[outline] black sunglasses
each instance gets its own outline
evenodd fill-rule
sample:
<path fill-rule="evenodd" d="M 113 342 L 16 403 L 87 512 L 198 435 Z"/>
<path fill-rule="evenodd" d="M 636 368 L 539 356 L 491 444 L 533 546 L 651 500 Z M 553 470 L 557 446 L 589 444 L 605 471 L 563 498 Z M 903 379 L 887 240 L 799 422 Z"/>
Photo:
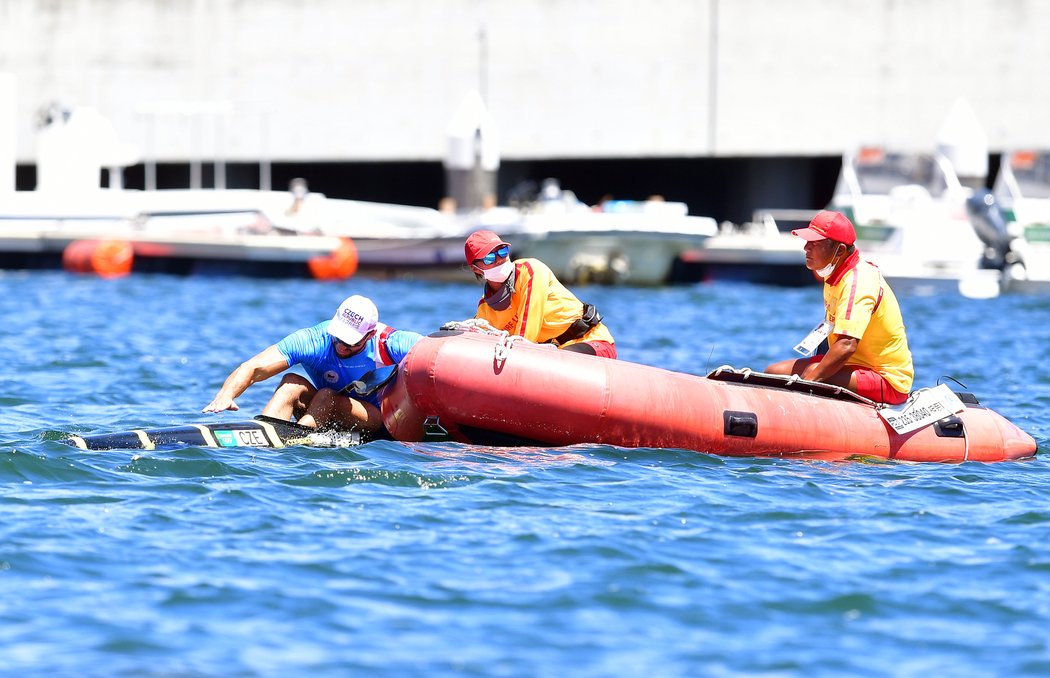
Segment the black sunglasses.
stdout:
<path fill-rule="evenodd" d="M 360 340 L 356 343 L 352 344 L 346 342 L 332 335 L 332 340 L 334 345 L 348 348 L 354 350 L 356 350 L 364 346 L 371 337 L 371 332 L 367 334 Z"/>

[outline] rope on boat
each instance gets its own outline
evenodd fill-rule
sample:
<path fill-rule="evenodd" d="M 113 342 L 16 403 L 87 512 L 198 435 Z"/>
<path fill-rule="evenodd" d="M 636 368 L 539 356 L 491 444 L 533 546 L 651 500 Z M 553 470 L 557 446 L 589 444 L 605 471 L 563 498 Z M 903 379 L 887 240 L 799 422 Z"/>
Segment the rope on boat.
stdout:
<path fill-rule="evenodd" d="M 503 332 L 503 335 L 495 347 L 495 351 L 494 355 L 497 366 L 501 366 L 505 362 L 509 352 L 513 345 L 524 338 L 517 335 L 510 335 L 506 332 Z"/>
<path fill-rule="evenodd" d="M 486 320 L 478 318 L 470 318 L 460 321 L 450 321 L 443 324 L 440 329 L 444 331 L 469 331 L 495 335 L 507 335 L 507 331 L 499 330 L 493 326 Z"/>
<path fill-rule="evenodd" d="M 441 330 L 475 332 L 500 337 L 494 348 L 494 357 L 498 367 L 506 361 L 509 352 L 515 343 L 527 340 L 518 335 L 512 335 L 507 331 L 497 329 L 484 319 L 473 318 L 460 321 L 450 321 L 441 326 Z"/>

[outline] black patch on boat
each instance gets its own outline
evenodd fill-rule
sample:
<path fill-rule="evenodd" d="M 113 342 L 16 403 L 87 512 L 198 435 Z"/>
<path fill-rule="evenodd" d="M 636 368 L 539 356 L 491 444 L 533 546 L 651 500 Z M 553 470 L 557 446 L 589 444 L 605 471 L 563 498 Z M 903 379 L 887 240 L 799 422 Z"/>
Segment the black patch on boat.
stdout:
<path fill-rule="evenodd" d="M 934 422 L 934 429 L 937 436 L 950 438 L 965 437 L 965 429 L 962 419 L 957 416 L 953 415 Z"/>
<path fill-rule="evenodd" d="M 727 411 L 723 411 L 724 431 L 724 435 L 729 436 L 755 438 L 758 433 L 758 419 L 756 413 L 740 411 Z"/>

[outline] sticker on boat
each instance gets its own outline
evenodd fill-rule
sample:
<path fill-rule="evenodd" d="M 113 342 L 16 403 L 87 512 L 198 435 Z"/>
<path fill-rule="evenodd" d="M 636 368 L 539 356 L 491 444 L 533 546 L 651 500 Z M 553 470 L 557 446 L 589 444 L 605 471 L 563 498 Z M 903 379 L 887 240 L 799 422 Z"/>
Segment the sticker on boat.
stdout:
<path fill-rule="evenodd" d="M 221 447 L 234 447 L 243 446 L 266 447 L 272 446 L 262 431 L 257 429 L 241 429 L 239 430 L 215 430 L 214 434 L 217 441 Z"/>
<path fill-rule="evenodd" d="M 879 415 L 899 434 L 907 433 L 931 424 L 944 418 L 963 411 L 965 406 L 955 393 L 944 383 L 935 387 L 919 390 L 912 394 L 908 401 L 899 406 L 886 406 L 878 409 Z"/>

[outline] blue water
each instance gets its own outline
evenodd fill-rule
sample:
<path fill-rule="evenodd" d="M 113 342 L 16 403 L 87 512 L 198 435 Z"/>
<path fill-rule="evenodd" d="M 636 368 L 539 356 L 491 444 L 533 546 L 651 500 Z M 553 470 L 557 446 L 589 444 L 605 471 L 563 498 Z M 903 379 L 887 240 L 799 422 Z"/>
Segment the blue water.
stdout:
<path fill-rule="evenodd" d="M 138 276 L 112 282 L 53 273 L 0 275 L 0 333 L 6 357 L 0 372 L 0 671 L 4 675 L 207 676 L 299 675 L 538 676 L 1030 676 L 1050 674 L 1050 360 L 1050 298 L 1014 297 L 978 301 L 949 296 L 901 296 L 921 387 L 948 374 L 1038 439 L 1041 453 L 1032 462 L 928 465 L 719 458 L 686 451 L 597 447 L 519 450 L 377 442 L 353 449 L 247 449 L 81 452 L 57 442 L 60 432 L 108 431 L 208 420 L 200 412 L 233 366 L 289 332 L 323 319 L 351 292 L 374 297 L 384 322 L 425 332 L 472 314 L 478 291 L 473 285 L 357 280 L 341 283 Z M 714 284 L 661 290 L 578 288 L 605 313 L 624 359 L 700 374 L 722 364 L 760 368 L 782 357 L 821 318 L 819 291 Z M 271 384 L 251 387 L 227 419 L 250 418 L 267 402 Z"/>

